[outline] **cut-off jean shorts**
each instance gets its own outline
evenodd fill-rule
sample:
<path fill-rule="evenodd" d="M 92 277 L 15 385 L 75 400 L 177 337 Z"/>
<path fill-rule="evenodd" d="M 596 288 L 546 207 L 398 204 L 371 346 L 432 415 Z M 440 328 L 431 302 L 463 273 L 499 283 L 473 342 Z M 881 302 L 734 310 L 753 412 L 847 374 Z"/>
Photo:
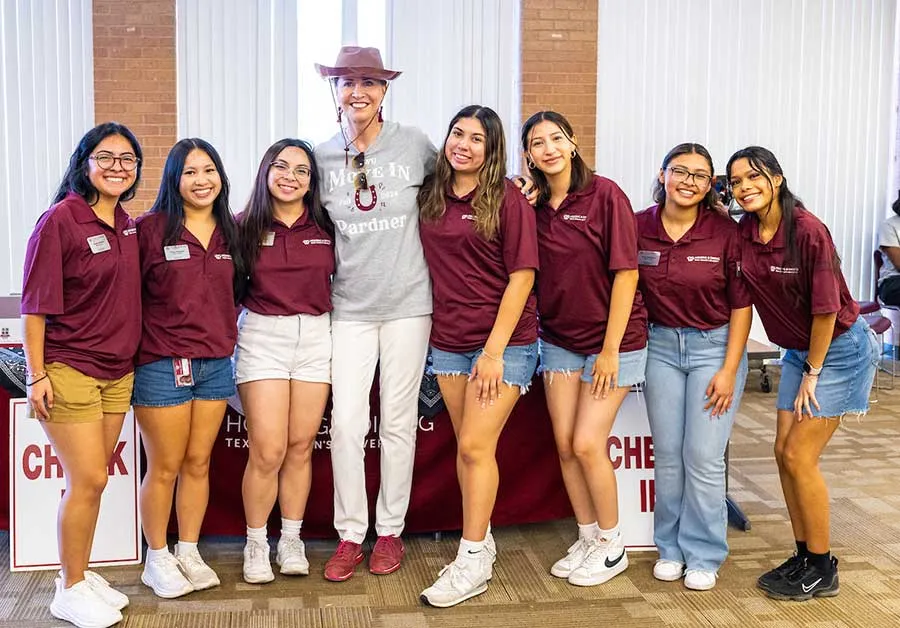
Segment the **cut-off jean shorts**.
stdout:
<path fill-rule="evenodd" d="M 542 339 L 540 343 L 540 373 L 560 373 L 567 374 L 581 370 L 580 381 L 590 384 L 593 380 L 593 367 L 598 354 L 579 354 L 552 344 Z M 647 356 L 647 346 L 638 350 L 619 353 L 619 369 L 617 379 L 617 387 L 630 387 L 645 381 L 645 375 Z"/>
<path fill-rule="evenodd" d="M 819 411 L 810 403 L 813 416 L 828 418 L 842 418 L 848 414 L 860 416 L 869 410 L 869 396 L 880 354 L 877 338 L 863 318 L 859 317 L 851 327 L 831 342 L 814 393 L 820 407 Z M 809 352 L 791 349 L 783 356 L 777 403 L 778 410 L 793 411 L 795 399 L 803 377 L 803 367 Z"/>
<path fill-rule="evenodd" d="M 172 358 L 165 358 L 139 366 L 135 370 L 132 402 L 133 406 L 162 407 L 178 406 L 193 400 L 224 400 L 234 395 L 236 391 L 234 372 L 231 356 L 222 358 L 196 358 L 191 360 L 193 385 L 178 387 L 176 384 Z"/>
<path fill-rule="evenodd" d="M 527 345 L 507 346 L 503 354 L 504 369 L 503 374 L 503 382 L 511 386 L 518 386 L 522 395 L 526 393 L 530 387 L 537 363 L 538 343 L 535 342 Z M 432 360 L 430 371 L 435 375 L 440 376 L 470 374 L 475 363 L 483 352 L 483 349 L 460 353 L 449 352 L 430 346 Z"/>

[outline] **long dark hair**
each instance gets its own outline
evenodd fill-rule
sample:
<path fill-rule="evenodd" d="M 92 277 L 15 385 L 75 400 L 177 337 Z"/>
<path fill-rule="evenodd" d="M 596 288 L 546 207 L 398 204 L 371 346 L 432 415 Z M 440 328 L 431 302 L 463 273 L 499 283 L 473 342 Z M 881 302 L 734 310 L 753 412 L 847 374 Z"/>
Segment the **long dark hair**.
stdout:
<path fill-rule="evenodd" d="M 785 264 L 802 267 L 804 262 L 800 257 L 796 236 L 796 213 L 798 209 L 805 209 L 803 202 L 790 191 L 782 168 L 773 153 L 764 147 L 756 146 L 749 146 L 734 153 L 727 162 L 726 175 L 730 186 L 732 166 L 738 159 L 746 159 L 751 168 L 765 178 L 774 198 L 775 192 L 773 177 L 780 176 L 782 180 L 777 196 L 781 208 L 786 248 Z M 796 275 L 797 281 L 784 283 L 786 294 L 792 296 L 797 304 L 804 291 L 799 280 L 800 275 Z M 840 259 L 835 249 L 833 257 L 833 269 L 836 274 L 840 272 Z M 759 220 L 757 216 L 745 214 L 742 220 Z M 831 238 L 830 232 L 825 224 L 826 231 Z M 771 204 L 765 211 L 771 211 Z"/>
<path fill-rule="evenodd" d="M 534 114 L 524 123 L 521 133 L 521 140 L 522 148 L 525 154 L 530 175 L 537 186 L 539 191 L 536 207 L 549 201 L 550 195 L 550 187 L 545 175 L 533 162 L 529 156 L 529 145 L 531 130 L 542 121 L 548 121 L 557 125 L 566 137 L 576 148 L 575 153 L 572 158 L 571 178 L 568 193 L 576 192 L 583 189 L 589 185 L 594 173 L 577 150 L 577 145 L 574 140 L 574 131 L 568 120 L 561 114 L 554 111 L 541 111 Z"/>
<path fill-rule="evenodd" d="M 87 132 L 81 139 L 70 157 L 69 163 L 53 199 L 53 203 L 58 203 L 71 192 L 79 194 L 90 205 L 94 205 L 99 199 L 99 193 L 90 180 L 88 174 L 89 168 L 88 161 L 91 154 L 100 142 L 111 135 L 119 135 L 125 138 L 131 145 L 137 160 L 137 167 L 135 171 L 135 181 L 119 198 L 119 202 L 126 202 L 134 197 L 141 178 L 142 166 L 142 150 L 140 144 L 132 131 L 122 124 L 115 122 L 106 122 L 96 126 Z"/>
<path fill-rule="evenodd" d="M 162 214 L 167 218 L 162 245 L 174 245 L 182 235 L 184 216 L 184 202 L 179 189 L 181 177 L 188 154 L 195 149 L 202 151 L 212 160 L 221 180 L 221 189 L 213 203 L 212 214 L 225 239 L 234 268 L 234 287 L 236 300 L 241 297 L 246 280 L 246 273 L 240 248 L 237 227 L 229 205 L 229 182 L 220 156 L 212 145 L 200 138 L 186 138 L 177 142 L 169 152 L 164 167 L 157 197 L 149 212 Z"/>
<path fill-rule="evenodd" d="M 896 199 L 892 205 L 892 209 L 896 215 L 900 216 L 900 190 L 898 190 L 898 198 Z"/>
<path fill-rule="evenodd" d="M 272 163 L 286 147 L 297 147 L 305 153 L 310 163 L 310 177 L 309 188 L 302 200 L 304 206 L 317 226 L 333 237 L 334 233 L 334 226 L 321 204 L 319 190 L 320 183 L 319 173 L 312 146 L 306 141 L 290 138 L 284 138 L 271 145 L 264 154 L 259 165 L 252 192 L 243 212 L 238 228 L 239 232 L 243 258 L 248 276 L 252 276 L 252 272 L 259 255 L 263 234 L 270 229 L 274 219 L 273 205 L 268 186 L 268 174 Z"/>
<path fill-rule="evenodd" d="M 711 155 L 703 145 L 696 143 L 681 143 L 670 150 L 663 159 L 660 169 L 665 177 L 666 170 L 673 159 L 686 154 L 697 154 L 706 160 L 710 169 L 710 175 L 714 176 L 715 171 Z M 699 206 L 719 213 L 723 213 L 718 209 L 717 198 L 712 178 L 709 189 Z M 665 205 L 666 200 L 665 185 L 656 177 L 653 184 L 652 193 L 653 200 L 661 206 Z"/>
<path fill-rule="evenodd" d="M 505 192 L 506 162 L 505 138 L 501 121 L 497 113 L 489 107 L 477 105 L 470 105 L 460 110 L 451 120 L 444 140 L 438 153 L 434 174 L 424 182 L 418 194 L 418 201 L 421 219 L 426 222 L 434 222 L 443 215 L 446 207 L 445 200 L 445 189 L 453 181 L 454 171 L 446 156 L 445 147 L 453 128 L 459 120 L 471 118 L 479 120 L 485 130 L 485 160 L 478 173 L 476 189 L 471 203 L 475 217 L 475 228 L 477 233 L 487 240 L 492 240 L 499 229 L 500 220 L 499 216 Z"/>

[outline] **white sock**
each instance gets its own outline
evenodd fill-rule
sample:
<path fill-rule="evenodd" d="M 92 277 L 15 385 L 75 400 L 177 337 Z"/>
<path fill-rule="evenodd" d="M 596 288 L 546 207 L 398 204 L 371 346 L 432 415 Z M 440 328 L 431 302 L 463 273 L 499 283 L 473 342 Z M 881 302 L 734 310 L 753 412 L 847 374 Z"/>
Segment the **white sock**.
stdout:
<path fill-rule="evenodd" d="M 152 549 L 148 546 L 146 558 L 147 561 L 151 560 L 155 558 L 159 558 L 169 554 L 169 549 L 167 545 L 165 545 L 161 548 L 157 549 Z"/>
<path fill-rule="evenodd" d="M 481 557 L 481 553 L 485 547 L 485 541 L 471 541 L 461 538 L 457 556 L 469 560 L 476 560 Z"/>
<path fill-rule="evenodd" d="M 588 540 L 592 539 L 599 538 L 600 534 L 600 529 L 598 524 L 596 521 L 589 524 L 578 524 L 579 536 L 580 539 Z"/>
<path fill-rule="evenodd" d="M 179 540 L 177 544 L 176 550 L 178 555 L 185 555 L 193 550 L 197 550 L 197 542 L 186 542 Z"/>
<path fill-rule="evenodd" d="M 607 540 L 613 540 L 617 538 L 620 534 L 619 524 L 618 524 L 612 528 L 608 529 L 599 529 L 599 538 Z"/>
<path fill-rule="evenodd" d="M 302 520 L 293 520 L 282 517 L 281 522 L 282 522 L 281 535 L 282 538 L 298 537 L 299 538 L 302 525 Z"/>
<path fill-rule="evenodd" d="M 248 525 L 246 529 L 247 535 L 247 539 L 252 541 L 267 542 L 267 528 L 265 525 L 259 528 L 253 528 Z"/>

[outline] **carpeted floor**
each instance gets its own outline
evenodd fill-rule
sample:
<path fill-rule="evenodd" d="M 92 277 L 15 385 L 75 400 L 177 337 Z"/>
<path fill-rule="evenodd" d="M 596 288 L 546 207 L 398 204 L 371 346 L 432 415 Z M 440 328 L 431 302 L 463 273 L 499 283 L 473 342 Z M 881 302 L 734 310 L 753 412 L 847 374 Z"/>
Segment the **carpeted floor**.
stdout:
<path fill-rule="evenodd" d="M 863 422 L 847 421 L 827 451 L 822 466 L 831 487 L 833 550 L 840 559 L 841 595 L 804 603 L 770 601 L 753 586 L 758 574 L 785 559 L 793 544 L 771 451 L 774 429 L 774 393 L 760 393 L 756 376 L 751 375 L 732 439 L 730 493 L 741 504 L 753 524 L 750 532 L 730 530 L 731 555 L 713 592 L 690 592 L 680 583 L 661 583 L 650 575 L 656 553 L 630 553 L 631 568 L 605 585 L 591 588 L 574 587 L 549 575 L 549 567 L 573 541 L 574 523 L 570 520 L 494 530 L 499 554 L 489 592 L 452 609 L 422 607 L 417 595 L 455 554 L 458 535 L 408 537 L 407 558 L 401 571 L 389 576 L 373 576 L 361 568 L 349 582 L 333 585 L 322 578 L 323 565 L 335 544 L 321 541 L 308 543 L 311 576 L 303 578 L 278 577 L 272 585 L 246 585 L 240 578 L 242 540 L 235 538 L 202 543 L 204 556 L 218 570 L 223 586 L 173 601 L 160 600 L 139 582 L 140 566 L 101 570 L 106 577 L 132 599 L 121 626 L 132 628 L 278 628 L 283 627 L 340 628 L 560 627 L 727 626 L 786 628 L 900 627 L 900 492 L 897 488 L 897 446 L 900 440 L 900 389 L 879 391 L 879 399 Z M 66 626 L 49 615 L 53 573 L 45 572 L 10 574 L 0 573 L 0 628 Z M 0 538 L 0 561 L 8 561 L 8 540 L 5 533 Z"/>

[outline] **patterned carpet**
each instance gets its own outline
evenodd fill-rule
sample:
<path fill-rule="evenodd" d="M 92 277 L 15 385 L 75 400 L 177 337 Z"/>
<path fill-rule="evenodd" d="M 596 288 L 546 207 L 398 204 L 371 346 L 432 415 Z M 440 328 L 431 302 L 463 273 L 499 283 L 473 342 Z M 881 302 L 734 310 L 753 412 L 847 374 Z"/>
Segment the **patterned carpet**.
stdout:
<path fill-rule="evenodd" d="M 132 628 L 333 628 L 568 627 L 599 625 L 621 628 L 660 626 L 729 626 L 783 628 L 900 627 L 900 493 L 895 485 L 896 453 L 900 428 L 900 389 L 879 391 L 879 399 L 863 422 L 847 421 L 827 451 L 822 466 L 831 487 L 834 552 L 840 557 L 841 595 L 804 603 L 771 601 L 754 587 L 756 576 L 785 558 L 793 544 L 770 447 L 774 436 L 774 394 L 760 393 L 757 376 L 751 375 L 732 439 L 730 494 L 741 504 L 753 524 L 750 532 L 730 530 L 731 555 L 713 592 L 690 592 L 682 584 L 656 582 L 650 573 L 656 553 L 630 553 L 631 568 L 605 585 L 589 588 L 574 587 L 549 575 L 549 565 L 565 551 L 572 539 L 574 523 L 570 520 L 534 525 L 495 529 L 499 555 L 489 592 L 455 608 L 441 610 L 421 606 L 417 595 L 455 553 L 458 535 L 407 538 L 407 556 L 403 569 L 391 576 L 373 576 L 361 568 L 349 582 L 333 585 L 322 578 L 323 565 L 335 544 L 321 540 L 307 544 L 312 574 L 305 578 L 278 577 L 272 585 L 245 585 L 240 577 L 242 541 L 236 538 L 203 540 L 203 554 L 217 570 L 224 584 L 218 588 L 171 601 L 158 600 L 139 581 L 140 567 L 105 568 L 104 575 L 132 599 L 121 626 Z M 0 627 L 46 627 L 63 625 L 48 614 L 53 574 L 46 572 L 14 574 L 0 573 Z M 8 561 L 8 538 L 2 534 L 0 560 Z"/>

